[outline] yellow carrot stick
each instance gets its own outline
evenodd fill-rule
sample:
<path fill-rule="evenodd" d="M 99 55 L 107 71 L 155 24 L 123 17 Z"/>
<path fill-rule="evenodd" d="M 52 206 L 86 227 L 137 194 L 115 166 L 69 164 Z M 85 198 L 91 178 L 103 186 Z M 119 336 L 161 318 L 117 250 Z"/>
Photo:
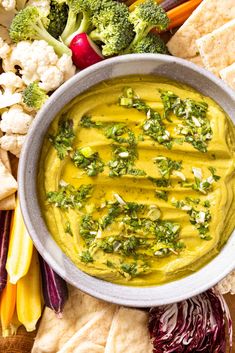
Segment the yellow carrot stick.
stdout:
<path fill-rule="evenodd" d="M 13 217 L 11 227 L 10 236 L 10 240 L 6 268 L 12 284 L 16 284 L 19 279 L 25 275 L 28 271 L 30 264 L 32 256 L 33 248 L 33 244 L 31 239 L 26 229 L 22 216 L 18 199 L 17 198 L 16 206 Z"/>
<path fill-rule="evenodd" d="M 31 263 L 27 274 L 18 281 L 17 286 L 17 296 L 16 303 L 17 313 L 19 321 L 23 324 L 28 332 L 35 330 L 37 322 L 41 315 L 42 310 L 41 293 L 41 283 L 39 263 L 38 256 L 35 248 L 34 250 Z"/>
<path fill-rule="evenodd" d="M 21 325 L 22 325 L 18 319 L 17 312 L 16 313 L 16 309 L 15 307 L 15 311 L 10 323 L 10 327 L 11 335 L 16 335 L 18 330 Z"/>
<path fill-rule="evenodd" d="M 10 324 L 14 314 L 16 303 L 16 285 L 11 283 L 10 284 L 9 277 L 8 275 L 6 287 L 3 290 L 1 295 L 0 308 L 0 314 L 2 329 L 2 336 L 5 337 L 9 336 L 11 332 Z"/>

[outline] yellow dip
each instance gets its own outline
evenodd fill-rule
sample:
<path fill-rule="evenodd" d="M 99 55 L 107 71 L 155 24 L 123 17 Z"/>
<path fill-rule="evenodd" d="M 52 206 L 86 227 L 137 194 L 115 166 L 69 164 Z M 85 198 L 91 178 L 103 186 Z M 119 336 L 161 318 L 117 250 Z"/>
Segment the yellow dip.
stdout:
<path fill-rule="evenodd" d="M 142 286 L 159 284 L 179 278 L 197 270 L 216 255 L 227 240 L 234 228 L 235 220 L 234 215 L 235 207 L 234 194 L 235 188 L 234 165 L 235 131 L 232 123 L 218 104 L 187 86 L 158 77 L 138 76 L 130 76 L 101 83 L 74 99 L 54 120 L 44 141 L 39 167 L 38 184 L 40 202 L 43 216 L 50 232 L 60 247 L 80 269 L 91 275 L 116 283 Z"/>

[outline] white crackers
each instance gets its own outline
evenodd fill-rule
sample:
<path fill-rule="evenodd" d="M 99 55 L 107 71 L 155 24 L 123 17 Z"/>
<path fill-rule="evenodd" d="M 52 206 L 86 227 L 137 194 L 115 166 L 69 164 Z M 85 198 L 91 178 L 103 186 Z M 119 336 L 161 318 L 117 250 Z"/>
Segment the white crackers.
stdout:
<path fill-rule="evenodd" d="M 216 75 L 219 76 L 220 71 L 229 66 L 235 62 L 235 19 L 234 19 L 209 34 L 204 36 L 196 41 L 202 60 L 206 69 L 207 69 Z"/>
<path fill-rule="evenodd" d="M 220 71 L 220 75 L 223 80 L 233 89 L 235 90 L 235 61 L 233 64 L 227 67 Z"/>
<path fill-rule="evenodd" d="M 196 40 L 220 27 L 231 20 L 235 18 L 235 0 L 204 0 L 197 8 L 189 18 L 180 28 L 176 33 L 170 40 L 167 45 L 170 52 L 173 55 L 188 59 L 198 57 L 198 49 L 196 44 Z"/>

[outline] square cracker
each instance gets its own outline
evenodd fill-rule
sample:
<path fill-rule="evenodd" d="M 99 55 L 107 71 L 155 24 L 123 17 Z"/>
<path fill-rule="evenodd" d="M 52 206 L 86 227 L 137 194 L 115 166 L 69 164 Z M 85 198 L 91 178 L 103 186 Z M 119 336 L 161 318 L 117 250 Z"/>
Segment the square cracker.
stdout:
<path fill-rule="evenodd" d="M 167 44 L 170 53 L 176 56 L 184 58 L 192 58 L 198 56 L 198 49 L 196 44 L 196 40 L 205 35 L 211 32 L 233 19 L 235 19 L 235 0 L 204 0 L 197 8 L 188 19 L 180 28 Z"/>
<path fill-rule="evenodd" d="M 231 65 L 221 70 L 220 73 L 221 78 L 233 89 L 235 90 L 235 61 L 234 59 L 234 63 Z"/>
<path fill-rule="evenodd" d="M 206 69 L 207 69 L 216 75 L 219 76 L 220 71 L 235 62 L 235 19 L 234 19 L 211 33 L 204 36 L 196 41 L 203 63 Z"/>

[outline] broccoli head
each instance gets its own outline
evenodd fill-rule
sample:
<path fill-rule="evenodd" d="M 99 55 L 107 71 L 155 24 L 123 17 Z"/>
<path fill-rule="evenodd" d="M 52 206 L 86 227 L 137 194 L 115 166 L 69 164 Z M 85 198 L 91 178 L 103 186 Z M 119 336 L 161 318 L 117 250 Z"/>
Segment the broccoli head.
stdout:
<path fill-rule="evenodd" d="M 135 37 L 130 47 L 134 46 L 145 37 L 153 28 L 157 28 L 159 30 L 166 30 L 169 24 L 169 19 L 164 9 L 153 0 L 148 0 L 135 7 L 133 12 L 130 13 L 129 18 L 130 22 L 133 24 L 135 33 L 136 33 Z"/>
<path fill-rule="evenodd" d="M 61 3 L 56 0 L 51 0 L 50 5 L 50 12 L 48 18 L 50 22 L 49 23 L 47 30 L 51 35 L 57 39 L 59 38 L 63 31 L 67 22 L 68 14 L 68 7 L 66 3 L 64 2 Z"/>
<path fill-rule="evenodd" d="M 28 6 L 22 10 L 16 15 L 11 24 L 9 33 L 11 38 L 13 42 L 17 42 L 25 40 L 44 40 L 50 45 L 54 48 L 55 52 L 59 55 L 66 54 L 71 56 L 71 50 L 65 45 L 56 39 L 48 33 L 47 29 L 49 22 L 49 20 L 43 16 L 37 8 L 32 6 Z"/>
<path fill-rule="evenodd" d="M 106 6 L 97 13 L 96 13 L 92 19 L 92 24 L 96 27 L 89 35 L 92 40 L 102 43 L 102 54 L 105 56 L 110 56 L 121 53 L 131 42 L 134 36 L 133 25 L 128 21 L 129 13 L 128 8 L 126 5 L 113 1 L 110 2 L 110 7 L 108 7 L 108 2 L 106 2 Z"/>
<path fill-rule="evenodd" d="M 137 43 L 134 47 L 133 45 L 131 52 L 134 53 L 152 53 L 169 54 L 167 47 L 165 43 L 158 34 L 149 33 L 148 35 L 138 42 Z"/>
<path fill-rule="evenodd" d="M 24 91 L 23 94 L 23 102 L 30 108 L 37 110 L 39 110 L 48 98 L 48 96 L 44 90 L 40 88 L 37 82 L 32 82 L 34 83 L 30 83 Z"/>
<path fill-rule="evenodd" d="M 86 32 L 88 31 L 90 26 L 91 26 L 91 19 L 92 13 L 90 5 L 88 0 L 68 0 L 67 3 L 69 7 L 68 17 L 66 25 L 64 30 L 61 36 L 62 39 L 66 45 L 69 45 L 74 36 L 81 33 Z"/>

